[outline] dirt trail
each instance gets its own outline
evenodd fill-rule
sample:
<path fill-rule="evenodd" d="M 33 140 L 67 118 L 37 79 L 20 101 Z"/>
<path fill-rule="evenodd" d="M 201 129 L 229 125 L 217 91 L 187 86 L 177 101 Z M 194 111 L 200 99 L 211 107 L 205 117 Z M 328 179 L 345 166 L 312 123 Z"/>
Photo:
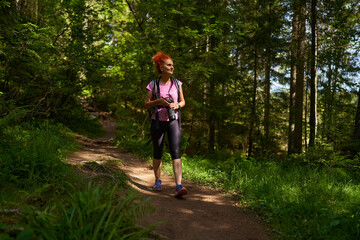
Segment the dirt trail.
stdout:
<path fill-rule="evenodd" d="M 141 193 L 147 196 L 151 196 L 151 203 L 155 208 L 155 212 L 151 215 L 142 220 L 139 224 L 144 226 L 158 222 L 163 222 L 156 228 L 156 232 L 165 238 L 163 239 L 190 240 L 195 239 L 200 240 L 204 239 L 208 240 L 213 239 L 236 239 L 259 240 L 270 239 L 268 235 L 268 231 L 261 223 L 253 213 L 245 212 L 241 208 L 236 206 L 236 202 L 226 197 L 220 193 L 190 182 L 185 180 L 183 183 L 187 188 L 190 193 L 181 199 L 174 198 L 173 195 L 175 188 L 173 177 L 164 174 L 162 175 L 163 189 L 161 192 L 153 192 L 151 188 L 154 182 L 153 172 L 150 164 L 142 161 L 137 157 L 131 154 L 123 152 L 118 148 L 111 145 L 108 141 L 114 137 L 115 121 L 111 120 L 102 121 L 107 134 L 103 138 L 94 139 L 80 138 L 79 141 L 83 146 L 81 150 L 71 155 L 69 159 L 70 163 L 80 165 L 95 161 L 100 164 L 113 160 L 119 160 L 123 162 L 122 170 L 130 177 L 132 186 Z"/>

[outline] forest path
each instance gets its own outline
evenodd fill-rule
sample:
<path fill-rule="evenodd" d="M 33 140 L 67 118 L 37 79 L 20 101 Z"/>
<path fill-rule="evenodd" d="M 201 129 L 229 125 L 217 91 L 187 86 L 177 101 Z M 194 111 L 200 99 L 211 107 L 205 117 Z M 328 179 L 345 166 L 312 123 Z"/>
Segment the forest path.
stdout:
<path fill-rule="evenodd" d="M 268 231 L 261 223 L 253 213 L 243 211 L 241 207 L 236 206 L 236 202 L 226 197 L 221 193 L 187 181 L 182 181 L 189 193 L 181 199 L 174 198 L 175 185 L 173 177 L 163 174 L 162 179 L 163 190 L 159 192 L 152 191 L 152 186 L 154 183 L 154 177 L 151 165 L 132 154 L 127 153 L 116 147 L 110 144 L 109 140 L 115 137 L 115 132 L 116 122 L 113 120 L 103 120 L 102 123 L 106 131 L 105 136 L 97 139 L 90 139 L 82 137 L 77 140 L 82 144 L 82 149 L 69 157 L 69 163 L 76 165 L 83 165 L 95 161 L 99 164 L 120 160 L 123 164 L 120 168 L 127 174 L 130 179 L 131 186 L 139 192 L 147 196 L 151 197 L 150 203 L 155 209 L 154 213 L 142 219 L 139 224 L 144 226 L 152 224 L 157 222 L 161 222 L 155 231 L 165 239 L 178 240 L 226 239 L 233 240 L 241 239 L 248 240 L 258 240 L 271 239 L 268 235 Z M 94 170 L 92 174 L 97 175 Z M 84 174 L 91 174 L 88 171 Z"/>

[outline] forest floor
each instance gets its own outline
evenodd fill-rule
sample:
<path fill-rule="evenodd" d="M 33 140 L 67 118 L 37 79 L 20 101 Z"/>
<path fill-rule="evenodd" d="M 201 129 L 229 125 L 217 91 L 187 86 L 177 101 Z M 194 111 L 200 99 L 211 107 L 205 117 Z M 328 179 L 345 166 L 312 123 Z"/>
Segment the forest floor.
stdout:
<path fill-rule="evenodd" d="M 175 184 L 172 176 L 167 175 L 163 173 L 162 178 L 163 191 L 157 192 L 151 191 L 154 183 L 154 177 L 151 165 L 132 154 L 126 152 L 111 144 L 111 140 L 115 138 L 116 121 L 111 119 L 101 121 L 106 132 L 103 137 L 95 139 L 91 139 L 79 136 L 78 141 L 82 146 L 80 150 L 70 155 L 69 162 L 74 165 L 81 165 L 82 173 L 85 176 L 90 178 L 94 177 L 98 174 L 110 174 L 116 170 L 113 163 L 117 163 L 117 170 L 125 172 L 129 178 L 131 187 L 142 194 L 146 197 L 151 197 L 150 204 L 154 207 L 155 211 L 141 219 L 139 225 L 146 226 L 151 224 L 158 223 L 155 233 L 162 239 L 182 240 L 201 239 L 230 239 L 259 240 L 270 239 L 269 235 L 270 231 L 261 222 L 258 216 L 244 207 L 238 206 L 236 201 L 226 196 L 221 192 L 184 180 L 183 184 L 188 190 L 188 194 L 181 198 L 174 198 Z M 83 167 L 95 162 L 103 166 L 112 166 L 110 172 L 99 171 L 89 168 Z"/>

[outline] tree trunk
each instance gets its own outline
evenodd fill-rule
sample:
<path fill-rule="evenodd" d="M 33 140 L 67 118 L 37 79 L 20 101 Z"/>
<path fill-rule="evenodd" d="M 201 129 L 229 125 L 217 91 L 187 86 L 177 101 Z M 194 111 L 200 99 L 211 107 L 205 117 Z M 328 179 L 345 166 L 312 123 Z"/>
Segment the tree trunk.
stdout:
<path fill-rule="evenodd" d="M 329 59 L 328 69 L 327 76 L 328 81 L 326 87 L 324 101 L 324 110 L 322 122 L 323 122 L 322 132 L 322 136 L 327 139 L 329 139 L 330 138 L 329 133 L 329 123 L 331 108 L 330 100 L 331 96 L 331 90 L 333 75 L 333 70 L 332 59 Z"/>
<path fill-rule="evenodd" d="M 309 147 L 314 147 L 316 139 L 317 119 L 317 0 L 312 0 L 311 3 L 311 71 L 310 92 L 311 90 L 310 97 L 310 132 Z"/>
<path fill-rule="evenodd" d="M 330 107 L 329 126 L 330 128 L 329 135 L 330 133 L 329 138 L 331 142 L 332 140 L 334 152 L 335 151 L 337 146 L 338 140 L 335 136 L 335 134 L 336 128 L 335 130 L 334 125 L 336 122 L 335 118 L 337 113 L 334 109 L 334 107 L 336 99 L 335 99 L 337 88 L 338 83 L 339 79 L 338 80 L 339 72 L 339 63 L 335 64 L 335 69 L 334 69 L 331 94 L 330 103 L 331 109 Z M 340 59 L 342 58 L 338 58 L 336 59 Z"/>
<path fill-rule="evenodd" d="M 308 134 L 307 130 L 308 122 L 307 123 L 308 115 L 308 104 L 309 106 L 308 99 L 309 85 L 310 83 L 308 79 L 306 78 L 305 96 L 305 100 L 304 113 L 305 117 L 304 115 L 304 136 L 305 152 L 306 152 L 308 147 L 307 142 L 307 138 Z M 310 69 L 310 63 L 307 64 L 308 69 L 306 70 Z M 308 72 L 307 75 L 309 74 Z"/>
<path fill-rule="evenodd" d="M 271 15 L 272 5 L 273 4 L 269 3 L 269 16 L 270 16 L 268 20 L 270 29 L 269 28 L 268 39 L 266 42 L 266 59 L 265 80 L 265 102 L 264 121 L 265 143 L 265 150 L 267 151 L 269 150 L 270 140 L 270 106 L 271 96 L 270 92 L 271 84 L 270 78 L 271 70 L 271 47 L 272 49 L 271 35 L 272 29 L 271 31 L 272 22 Z"/>
<path fill-rule="evenodd" d="M 214 104 L 215 92 L 215 86 L 214 79 L 213 76 L 210 82 L 209 96 L 210 104 L 210 110 L 209 108 L 210 113 L 208 121 L 209 121 L 209 149 L 211 152 L 214 151 L 215 143 L 215 120 L 213 108 Z"/>
<path fill-rule="evenodd" d="M 248 158 L 250 158 L 252 154 L 253 142 L 253 133 L 254 127 L 256 120 L 256 108 L 257 90 L 257 50 L 255 46 L 254 55 L 254 75 L 253 92 L 252 101 L 251 118 L 249 136 L 249 141 L 248 154 Z"/>
<path fill-rule="evenodd" d="M 359 86 L 358 94 L 358 98 L 357 109 L 355 119 L 355 124 L 354 135 L 354 139 L 360 139 L 360 88 Z"/>
<path fill-rule="evenodd" d="M 215 92 L 215 83 L 216 79 L 213 73 L 212 75 L 209 82 L 209 117 L 208 121 L 209 127 L 209 148 L 210 152 L 214 152 L 215 142 L 215 128 L 216 124 L 215 119 L 215 97 L 216 99 Z M 210 36 L 209 41 L 210 39 L 210 52 L 211 52 L 215 49 L 216 45 L 216 40 L 214 36 Z M 216 60 L 212 55 L 211 57 L 211 61 L 213 65 L 213 69 L 215 69 Z"/>
<path fill-rule="evenodd" d="M 294 153 L 302 153 L 302 141 L 303 143 L 302 134 L 303 108 L 304 79 L 304 73 L 305 51 L 305 28 L 306 6 L 306 0 L 300 0 L 293 5 L 295 6 L 294 13 L 296 15 L 298 15 L 298 28 L 297 41 L 296 41 L 298 48 L 298 55 L 296 59 L 296 84 L 295 95 L 296 93 L 295 99 L 294 120 L 295 124 L 294 135 L 293 148 Z"/>
<path fill-rule="evenodd" d="M 297 15 L 294 10 L 292 24 L 292 32 L 291 53 L 291 70 L 290 91 L 289 113 L 289 123 L 288 144 L 288 153 L 289 155 L 293 153 L 294 151 L 294 134 L 295 124 L 294 115 L 295 101 L 296 93 L 295 95 L 297 69 L 296 60 L 298 57 L 298 50 L 296 42 L 297 42 L 298 28 L 298 15 Z"/>
<path fill-rule="evenodd" d="M 265 97 L 266 95 L 265 102 L 264 121 L 265 141 L 265 149 L 268 150 L 270 141 L 270 97 L 271 99 L 270 93 L 270 89 L 271 85 L 270 80 L 270 56 L 267 56 L 266 64 L 265 83 Z"/>

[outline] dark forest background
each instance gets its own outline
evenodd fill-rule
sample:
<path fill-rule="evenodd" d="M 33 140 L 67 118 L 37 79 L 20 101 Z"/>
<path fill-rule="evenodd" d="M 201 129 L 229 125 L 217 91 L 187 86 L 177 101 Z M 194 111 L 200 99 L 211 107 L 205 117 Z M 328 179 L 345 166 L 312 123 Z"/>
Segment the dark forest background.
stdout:
<path fill-rule="evenodd" d="M 182 142 L 185 178 L 219 187 L 236 195 L 241 203 L 261 212 L 284 239 L 357 239 L 360 235 L 359 185 L 360 155 L 360 69 L 359 60 L 360 40 L 360 2 L 355 0 L 135 0 L 0 0 L 0 203 L 3 208 L 13 208 L 25 193 L 24 203 L 42 208 L 65 194 L 71 174 L 62 161 L 68 154 L 76 149 L 72 134 L 84 134 L 93 138 L 102 134 L 99 124 L 90 119 L 84 107 L 96 112 L 111 112 L 119 121 L 118 144 L 140 155 L 151 157 L 148 112 L 143 108 L 147 83 L 157 77 L 151 58 L 159 50 L 173 57 L 175 68 L 174 77 L 182 81 L 186 105 L 182 110 Z M 89 187 L 84 194 L 90 198 L 111 195 Z M 35 213 L 32 234 L 42 235 L 33 229 L 41 229 Z M 87 203 L 78 198 L 70 197 L 79 201 L 76 206 Z M 7 228 L 0 221 L 0 232 Z M 64 236 L 72 235 L 59 227 Z M 78 194 L 79 189 L 74 187 L 71 194 Z M 56 220 L 44 218 L 44 223 Z M 54 236 L 61 236 L 50 228 Z M 93 215 L 94 222 L 100 217 Z M 109 206 L 114 203 L 110 198 Z"/>
<path fill-rule="evenodd" d="M 206 1 L 50 1 L 24 0 L 20 1 L 1 1 L 0 76 L 1 107 L 0 113 L 3 118 L 18 108 L 27 110 L 26 116 L 45 118 L 53 118 L 65 123 L 80 117 L 79 96 L 90 98 L 102 109 L 115 112 L 122 108 L 133 108 L 137 120 L 147 117 L 142 105 L 146 84 L 156 76 L 151 58 L 159 49 L 172 56 L 176 65 L 175 77 L 183 82 L 187 105 L 183 112 L 183 122 L 188 154 L 225 150 L 230 152 L 241 151 L 250 156 L 290 153 L 299 153 L 314 148 L 339 152 L 354 157 L 359 149 L 360 132 L 358 103 L 359 79 L 358 53 L 359 49 L 359 3 L 355 1 L 222 1 L 218 0 Z"/>

